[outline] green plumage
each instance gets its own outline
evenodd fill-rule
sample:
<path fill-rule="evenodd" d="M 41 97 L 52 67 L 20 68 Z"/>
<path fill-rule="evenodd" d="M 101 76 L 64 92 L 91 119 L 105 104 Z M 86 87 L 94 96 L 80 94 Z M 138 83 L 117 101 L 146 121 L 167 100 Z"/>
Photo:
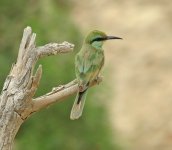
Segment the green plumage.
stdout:
<path fill-rule="evenodd" d="M 75 101 L 73 105 L 70 117 L 72 120 L 77 119 L 82 115 L 83 108 L 85 103 L 85 100 L 88 88 L 90 83 L 95 80 L 98 76 L 104 64 L 104 52 L 102 47 L 105 40 L 108 40 L 108 37 L 106 34 L 100 31 L 94 30 L 88 34 L 84 41 L 81 49 L 78 53 L 75 58 L 75 69 L 76 77 L 78 81 L 79 90 L 76 97 Z M 114 36 L 113 38 L 111 37 L 110 39 L 114 39 Z"/>

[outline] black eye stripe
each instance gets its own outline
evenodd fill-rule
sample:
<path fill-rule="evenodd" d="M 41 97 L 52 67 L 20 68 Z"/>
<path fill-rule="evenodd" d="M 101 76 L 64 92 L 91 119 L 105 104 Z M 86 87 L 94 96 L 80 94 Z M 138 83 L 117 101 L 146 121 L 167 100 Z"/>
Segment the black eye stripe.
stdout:
<path fill-rule="evenodd" d="M 94 39 L 91 41 L 91 45 L 94 41 L 103 41 L 107 39 L 106 37 L 98 37 Z"/>

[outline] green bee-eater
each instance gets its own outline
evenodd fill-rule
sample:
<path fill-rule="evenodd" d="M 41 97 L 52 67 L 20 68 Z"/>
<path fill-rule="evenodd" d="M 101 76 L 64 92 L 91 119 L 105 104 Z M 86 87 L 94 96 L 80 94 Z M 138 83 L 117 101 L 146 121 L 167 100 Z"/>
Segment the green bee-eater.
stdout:
<path fill-rule="evenodd" d="M 91 83 L 98 78 L 99 73 L 102 68 L 104 64 L 104 51 L 102 47 L 104 42 L 104 41 L 112 39 L 121 39 L 121 38 L 113 36 L 108 36 L 103 32 L 96 30 L 92 31 L 86 36 L 81 49 L 78 53 L 75 58 L 75 69 L 76 77 L 78 81 L 79 90 L 78 92 L 72 108 L 70 117 L 72 120 L 77 119 L 82 115 L 82 113 L 88 88 L 90 84 Z"/>

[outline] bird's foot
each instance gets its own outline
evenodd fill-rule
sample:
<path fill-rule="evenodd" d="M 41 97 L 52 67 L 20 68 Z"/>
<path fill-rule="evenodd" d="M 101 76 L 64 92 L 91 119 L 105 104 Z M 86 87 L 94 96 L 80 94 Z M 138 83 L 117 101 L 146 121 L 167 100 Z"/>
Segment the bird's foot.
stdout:
<path fill-rule="evenodd" d="M 90 86 L 92 86 L 100 83 L 101 81 L 102 83 L 103 77 L 104 76 L 98 76 L 92 81 L 91 82 L 89 85 Z"/>
<path fill-rule="evenodd" d="M 103 77 L 104 76 L 97 76 L 97 79 L 96 77 L 95 81 L 98 85 L 101 81 L 102 83 Z"/>
<path fill-rule="evenodd" d="M 77 86 L 79 87 L 79 91 L 81 92 L 84 91 L 84 87 L 81 85 Z"/>

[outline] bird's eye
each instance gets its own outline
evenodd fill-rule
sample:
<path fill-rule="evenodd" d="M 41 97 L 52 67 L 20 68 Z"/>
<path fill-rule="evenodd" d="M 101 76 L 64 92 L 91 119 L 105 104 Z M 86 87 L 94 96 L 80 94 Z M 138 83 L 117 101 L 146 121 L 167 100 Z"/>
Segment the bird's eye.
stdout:
<path fill-rule="evenodd" d="M 91 41 L 91 44 L 96 41 L 103 41 L 107 39 L 104 37 L 97 37 L 95 38 Z"/>

